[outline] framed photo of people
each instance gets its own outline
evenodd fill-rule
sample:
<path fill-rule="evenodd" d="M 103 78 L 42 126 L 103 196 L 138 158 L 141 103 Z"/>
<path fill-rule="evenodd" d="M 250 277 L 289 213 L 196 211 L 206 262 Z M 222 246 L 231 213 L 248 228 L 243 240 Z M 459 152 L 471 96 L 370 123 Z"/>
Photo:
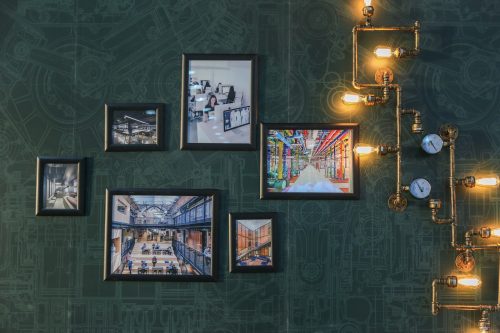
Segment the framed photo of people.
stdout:
<path fill-rule="evenodd" d="M 253 54 L 183 54 L 183 61 L 181 108 L 181 149 L 246 150 L 256 150 L 256 127 L 258 116 L 258 92 L 257 55 Z"/>
<path fill-rule="evenodd" d="M 217 273 L 217 239 L 216 235 L 218 219 L 218 194 L 216 190 L 154 189 L 115 189 L 106 191 L 105 255 L 104 266 L 104 279 L 110 281 L 127 280 L 146 281 L 215 281 Z"/>
<path fill-rule="evenodd" d="M 260 195 L 261 199 L 359 199 L 359 167 L 358 158 L 354 151 L 354 146 L 358 141 L 359 125 L 353 124 L 291 123 L 293 124 L 261 124 L 261 174 Z"/>
<path fill-rule="evenodd" d="M 229 213 L 230 249 L 229 262 L 230 272 L 271 272 L 276 270 L 276 257 L 275 248 L 276 232 L 275 228 L 277 216 L 277 213 Z"/>
<path fill-rule="evenodd" d="M 37 157 L 37 177 L 36 200 L 36 216 L 57 216 L 84 215 L 85 211 L 85 158 L 75 158 Z"/>
<path fill-rule="evenodd" d="M 105 104 L 105 151 L 151 151 L 164 149 L 164 104 L 140 103 L 129 103 L 127 104 Z"/>

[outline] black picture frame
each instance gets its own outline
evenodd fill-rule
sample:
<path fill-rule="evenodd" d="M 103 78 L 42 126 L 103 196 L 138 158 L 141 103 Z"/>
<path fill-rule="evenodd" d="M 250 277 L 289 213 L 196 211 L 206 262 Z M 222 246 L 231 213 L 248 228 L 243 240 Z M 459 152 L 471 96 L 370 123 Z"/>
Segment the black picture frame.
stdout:
<path fill-rule="evenodd" d="M 165 145 L 164 130 L 165 108 L 163 103 L 109 103 L 105 105 L 105 144 L 104 146 L 105 152 L 127 152 L 150 151 L 159 151 L 164 150 Z M 128 111 L 132 112 L 137 111 L 141 111 L 154 110 L 156 111 L 156 128 L 157 144 L 121 144 L 113 143 L 113 132 L 112 128 L 113 124 L 113 113 L 120 111 Z"/>
<path fill-rule="evenodd" d="M 218 234 L 219 212 L 219 191 L 212 189 L 106 189 L 106 210 L 104 248 L 104 281 L 176 281 L 199 282 L 212 282 L 217 281 L 218 275 Z M 113 196 L 116 195 L 174 196 L 187 196 L 210 197 L 212 201 L 212 216 L 210 228 L 211 240 L 211 246 L 210 275 L 167 275 L 167 271 L 161 274 L 112 274 L 110 255 L 111 250 L 110 245 L 112 233 L 113 203 Z M 188 228 L 198 228 L 193 223 L 185 227 Z M 177 247 L 174 244 L 173 248 Z M 184 260 L 187 260 L 184 256 Z"/>
<path fill-rule="evenodd" d="M 229 213 L 229 272 L 234 273 L 240 272 L 247 273 L 274 272 L 277 270 L 277 256 L 275 243 L 277 239 L 276 229 L 278 214 L 273 212 L 248 212 L 242 213 L 239 212 L 235 213 Z M 271 243 L 270 247 L 271 253 L 271 265 L 243 266 L 237 264 L 237 258 L 236 254 L 238 237 L 236 224 L 238 220 L 267 220 L 271 219 Z"/>
<path fill-rule="evenodd" d="M 359 124 L 355 123 L 340 123 L 336 124 L 322 123 L 262 123 L 260 130 L 260 199 L 280 199 L 301 200 L 305 199 L 324 200 L 354 200 L 359 199 L 359 185 L 360 181 L 359 160 L 358 156 L 352 150 L 352 174 L 353 180 L 352 189 L 352 193 L 309 192 L 271 192 L 267 190 L 268 181 L 267 176 L 267 136 L 270 130 L 352 130 L 352 147 L 359 142 Z"/>
<path fill-rule="evenodd" d="M 48 157 L 37 157 L 37 168 L 36 191 L 36 208 L 35 210 L 36 216 L 81 216 L 85 214 L 86 176 L 86 158 L 70 158 Z M 62 209 L 46 208 L 44 202 L 46 188 L 44 187 L 45 175 L 45 166 L 48 164 L 77 164 L 77 177 L 78 181 L 77 192 L 76 209 Z M 57 196 L 57 188 L 53 194 Z"/>
<path fill-rule="evenodd" d="M 256 132 L 258 121 L 258 56 L 255 54 L 182 54 L 182 61 L 181 118 L 181 131 L 180 150 L 218 150 L 241 151 L 247 151 L 256 150 Z M 189 105 L 188 100 L 189 92 L 189 69 L 190 62 L 196 60 L 200 60 L 215 61 L 220 60 L 251 61 L 251 90 L 250 131 L 250 143 L 197 143 L 189 142 L 188 136 L 189 116 Z M 227 131 L 221 129 L 221 132 L 226 133 Z M 236 126 L 231 129 L 237 128 L 242 126 Z"/>

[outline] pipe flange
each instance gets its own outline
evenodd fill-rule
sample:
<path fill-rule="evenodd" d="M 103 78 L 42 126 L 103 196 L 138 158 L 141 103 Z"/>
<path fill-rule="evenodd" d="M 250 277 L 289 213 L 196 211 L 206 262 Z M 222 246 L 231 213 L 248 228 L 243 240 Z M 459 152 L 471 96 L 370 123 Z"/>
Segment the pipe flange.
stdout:
<path fill-rule="evenodd" d="M 464 251 L 466 252 L 459 253 L 456 258 L 455 260 L 455 264 L 458 270 L 462 272 L 469 272 L 473 270 L 475 266 L 475 259 L 473 255 L 470 251 Z"/>
<path fill-rule="evenodd" d="M 388 207 L 393 211 L 398 212 L 402 212 L 407 208 L 408 202 L 406 198 L 402 196 L 398 196 L 395 194 L 393 194 L 389 197 L 388 202 Z"/>
<path fill-rule="evenodd" d="M 388 83 L 392 83 L 394 79 L 394 74 L 392 70 L 390 68 L 386 67 L 384 68 L 379 68 L 375 73 L 375 82 L 380 85 L 383 85 L 384 83 L 384 75 L 387 74 Z"/>

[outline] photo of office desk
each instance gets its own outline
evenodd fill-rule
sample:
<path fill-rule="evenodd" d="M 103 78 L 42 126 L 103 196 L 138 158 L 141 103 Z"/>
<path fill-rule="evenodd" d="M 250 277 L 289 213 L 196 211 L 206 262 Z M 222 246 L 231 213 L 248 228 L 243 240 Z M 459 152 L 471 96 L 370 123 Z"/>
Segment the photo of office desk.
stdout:
<path fill-rule="evenodd" d="M 224 131 L 224 122 L 223 111 L 229 109 L 236 107 L 239 107 L 238 103 L 231 103 L 233 104 L 220 105 L 216 107 L 214 111 L 209 112 L 209 118 L 207 122 L 200 121 L 196 123 L 197 140 L 189 142 L 204 143 L 250 143 L 250 124 L 245 125 L 228 131 Z"/>

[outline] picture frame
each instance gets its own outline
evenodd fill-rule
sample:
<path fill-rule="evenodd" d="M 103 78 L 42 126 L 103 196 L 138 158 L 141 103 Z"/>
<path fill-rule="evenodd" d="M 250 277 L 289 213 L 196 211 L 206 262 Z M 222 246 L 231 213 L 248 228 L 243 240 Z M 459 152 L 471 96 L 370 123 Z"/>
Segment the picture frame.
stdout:
<path fill-rule="evenodd" d="M 182 54 L 181 131 L 181 150 L 256 150 L 256 133 L 258 118 L 258 56 L 254 54 Z"/>
<path fill-rule="evenodd" d="M 37 157 L 36 201 L 35 216 L 80 216 L 85 214 L 86 162 L 86 158 Z"/>
<path fill-rule="evenodd" d="M 271 212 L 254 212 L 250 213 L 229 213 L 229 242 L 230 246 L 229 255 L 229 269 L 231 273 L 242 272 L 252 273 L 267 272 L 275 272 L 277 268 L 276 259 L 276 224 L 278 214 Z"/>
<path fill-rule="evenodd" d="M 358 142 L 359 134 L 359 125 L 355 123 L 341 123 L 337 124 L 317 123 L 294 123 L 288 124 L 282 123 L 266 124 L 262 123 L 260 130 L 260 199 L 319 199 L 352 200 L 359 199 L 359 160 L 353 149 Z"/>
<path fill-rule="evenodd" d="M 164 130 L 165 109 L 163 103 L 111 103 L 105 105 L 105 152 L 126 152 L 149 151 L 159 151 L 164 150 L 165 143 Z"/>
<path fill-rule="evenodd" d="M 208 282 L 217 280 L 218 260 L 218 237 L 219 191 L 210 189 L 106 189 L 106 212 L 104 249 L 104 281 L 193 281 Z"/>

